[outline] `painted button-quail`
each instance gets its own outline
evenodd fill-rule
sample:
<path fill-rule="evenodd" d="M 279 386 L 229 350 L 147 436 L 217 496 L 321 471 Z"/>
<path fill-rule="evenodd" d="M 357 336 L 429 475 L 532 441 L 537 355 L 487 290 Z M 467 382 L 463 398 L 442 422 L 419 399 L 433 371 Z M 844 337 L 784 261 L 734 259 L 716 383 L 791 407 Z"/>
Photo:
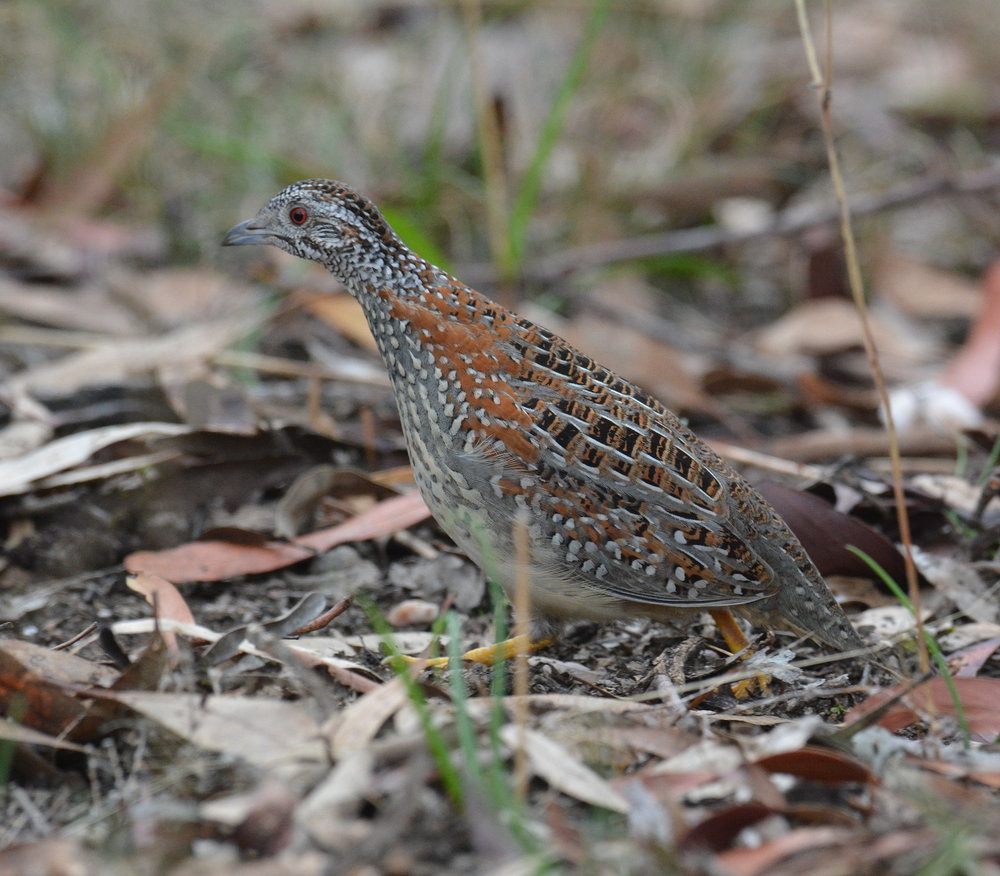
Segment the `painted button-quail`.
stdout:
<path fill-rule="evenodd" d="M 792 532 L 758 493 L 660 403 L 547 330 L 493 302 L 406 248 L 372 203 L 340 182 L 318 179 L 294 183 L 226 235 L 223 245 L 269 244 L 324 265 L 360 303 L 390 375 L 417 485 L 441 527 L 493 578 L 511 594 L 517 576 L 513 529 L 525 525 L 529 538 L 532 611 L 539 621 L 579 618 L 602 620 L 636 616 L 675 621 L 687 611 L 710 611 L 731 648 L 746 644 L 730 611 L 759 624 L 811 636 L 833 649 L 855 649 L 863 643 Z"/>

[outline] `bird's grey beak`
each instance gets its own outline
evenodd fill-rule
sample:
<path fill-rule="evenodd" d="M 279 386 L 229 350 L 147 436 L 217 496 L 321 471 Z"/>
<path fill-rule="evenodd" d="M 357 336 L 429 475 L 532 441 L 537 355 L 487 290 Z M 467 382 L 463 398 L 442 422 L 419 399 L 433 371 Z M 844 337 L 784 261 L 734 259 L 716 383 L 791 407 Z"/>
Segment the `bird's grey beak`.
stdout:
<path fill-rule="evenodd" d="M 230 246 L 254 244 L 263 244 L 271 242 L 272 235 L 268 227 L 257 218 L 254 218 L 243 222 L 235 226 L 226 234 L 221 243 L 222 246 Z"/>

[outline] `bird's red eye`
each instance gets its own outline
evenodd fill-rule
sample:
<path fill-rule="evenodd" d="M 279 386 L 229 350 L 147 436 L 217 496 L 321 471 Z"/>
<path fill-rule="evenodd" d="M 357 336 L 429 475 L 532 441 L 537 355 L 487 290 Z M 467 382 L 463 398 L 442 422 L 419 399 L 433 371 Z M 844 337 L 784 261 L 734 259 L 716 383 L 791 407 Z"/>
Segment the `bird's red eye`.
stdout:
<path fill-rule="evenodd" d="M 294 225 L 301 226 L 308 220 L 308 213 L 306 209 L 300 206 L 295 206 L 289 212 L 289 219 Z"/>

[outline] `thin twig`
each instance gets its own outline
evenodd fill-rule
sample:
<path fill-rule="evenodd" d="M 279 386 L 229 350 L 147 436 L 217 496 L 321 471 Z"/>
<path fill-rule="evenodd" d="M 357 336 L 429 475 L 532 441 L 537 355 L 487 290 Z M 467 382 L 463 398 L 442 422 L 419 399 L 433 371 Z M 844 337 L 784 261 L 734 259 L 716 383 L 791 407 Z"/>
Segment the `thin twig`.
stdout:
<path fill-rule="evenodd" d="M 353 601 L 353 595 L 349 595 L 338 602 L 333 607 L 301 627 L 292 634 L 294 636 L 300 636 L 315 632 L 327 626 L 337 617 L 344 613 L 351 605 Z"/>
<path fill-rule="evenodd" d="M 52 650 L 57 651 L 67 650 L 75 644 L 98 630 L 98 622 L 93 622 L 85 628 L 69 639 L 53 647 Z"/>
<path fill-rule="evenodd" d="M 533 282 L 550 282 L 579 271 L 637 259 L 681 253 L 710 251 L 724 246 L 746 244 L 759 239 L 797 235 L 812 228 L 831 224 L 840 218 L 842 208 L 837 204 L 811 204 L 792 207 L 776 214 L 771 221 L 754 228 L 736 229 L 710 225 L 635 236 L 628 239 L 591 243 L 527 261 L 522 272 L 523 277 Z M 934 197 L 950 194 L 978 194 L 1000 189 L 1000 162 L 982 169 L 951 175 L 934 175 L 907 181 L 885 192 L 860 194 L 851 198 L 849 205 L 852 216 L 859 217 L 906 206 Z M 461 275 L 472 282 L 484 283 L 496 281 L 496 271 L 487 265 L 467 265 Z"/>
<path fill-rule="evenodd" d="M 804 0 L 795 0 L 800 31 L 814 89 L 818 97 L 821 125 L 832 181 L 840 213 L 840 225 L 851 292 L 861 323 L 863 344 L 885 417 L 889 455 L 892 465 L 892 484 L 909 594 L 915 612 L 920 673 L 925 674 L 929 668 L 929 658 L 924 638 L 917 570 L 913 559 L 910 525 L 905 502 L 899 441 L 893 420 L 889 398 L 868 314 L 852 222 L 832 126 L 829 69 L 826 75 L 821 72 L 812 37 Z M 827 32 L 832 29 L 830 4 L 825 2 Z M 832 44 L 828 43 L 828 51 L 832 53 Z"/>

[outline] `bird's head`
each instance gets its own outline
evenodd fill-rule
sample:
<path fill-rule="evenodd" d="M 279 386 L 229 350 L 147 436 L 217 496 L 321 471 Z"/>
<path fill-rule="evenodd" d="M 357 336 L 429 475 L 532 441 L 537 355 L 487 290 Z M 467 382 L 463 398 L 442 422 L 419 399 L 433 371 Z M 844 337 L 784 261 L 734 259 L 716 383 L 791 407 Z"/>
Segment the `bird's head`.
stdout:
<path fill-rule="evenodd" d="M 233 227 L 221 242 L 223 246 L 270 244 L 297 256 L 322 263 L 343 280 L 365 279 L 373 275 L 384 275 L 388 255 L 402 245 L 375 206 L 348 186 L 332 180 L 312 179 L 295 183 L 287 187 L 263 206 L 256 216 Z"/>

